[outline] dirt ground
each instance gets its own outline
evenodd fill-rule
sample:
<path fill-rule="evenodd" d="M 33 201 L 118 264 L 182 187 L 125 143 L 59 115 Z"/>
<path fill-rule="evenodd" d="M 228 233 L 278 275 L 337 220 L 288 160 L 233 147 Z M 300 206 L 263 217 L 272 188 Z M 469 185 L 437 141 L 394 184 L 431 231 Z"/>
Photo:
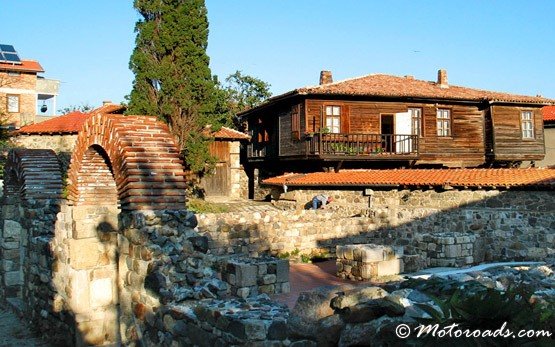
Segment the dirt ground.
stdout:
<path fill-rule="evenodd" d="M 43 346 L 51 346 L 48 343 L 34 336 L 33 333 L 28 325 L 17 317 L 12 311 L 3 307 L 0 307 L 0 346 L 15 346 L 20 347 Z"/>

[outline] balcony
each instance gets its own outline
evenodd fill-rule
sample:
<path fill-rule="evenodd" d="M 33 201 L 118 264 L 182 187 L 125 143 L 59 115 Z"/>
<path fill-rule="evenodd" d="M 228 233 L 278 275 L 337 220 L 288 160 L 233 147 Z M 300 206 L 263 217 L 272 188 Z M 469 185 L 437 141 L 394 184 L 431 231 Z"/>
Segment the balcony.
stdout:
<path fill-rule="evenodd" d="M 418 159 L 418 135 L 386 134 L 364 134 L 342 133 L 314 133 L 316 134 L 306 134 L 305 141 L 297 142 L 299 147 L 297 153 L 304 153 L 290 156 L 282 154 L 279 157 L 298 157 L 328 160 L 413 160 Z M 271 142 L 260 143 L 254 142 L 247 145 L 247 159 L 260 160 L 277 157 L 277 146 L 272 146 Z"/>
<path fill-rule="evenodd" d="M 306 147 L 308 156 L 318 156 L 324 159 L 356 160 L 360 159 L 365 160 L 400 159 L 417 159 L 418 155 L 418 135 L 388 134 L 364 134 L 342 133 L 329 133 L 325 134 L 318 133 L 307 136 Z"/>

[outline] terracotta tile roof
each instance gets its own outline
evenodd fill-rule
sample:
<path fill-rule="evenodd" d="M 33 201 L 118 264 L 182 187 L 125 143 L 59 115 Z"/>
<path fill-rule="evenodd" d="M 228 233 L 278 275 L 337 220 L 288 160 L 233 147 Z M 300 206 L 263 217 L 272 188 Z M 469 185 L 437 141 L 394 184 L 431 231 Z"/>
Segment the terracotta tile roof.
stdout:
<path fill-rule="evenodd" d="M 464 187 L 502 187 L 525 186 L 538 186 L 555 188 L 555 169 L 533 168 L 535 169 L 400 169 L 378 170 L 343 170 L 337 173 L 326 173 L 288 174 L 263 180 L 265 185 L 307 186 L 363 186 L 367 187 L 376 186 L 441 186 Z"/>
<path fill-rule="evenodd" d="M 219 130 L 210 134 L 212 136 L 216 139 L 238 140 L 249 140 L 250 136 L 248 135 L 233 129 L 226 127 L 222 126 Z M 207 133 L 210 129 L 210 126 L 207 126 L 206 129 Z"/>
<path fill-rule="evenodd" d="M 21 127 L 17 133 L 20 134 L 74 134 L 78 133 L 86 120 L 90 115 L 99 113 L 120 114 L 125 110 L 125 106 L 114 104 L 107 104 L 93 110 L 88 113 L 83 113 L 79 111 L 76 111 L 60 116 L 38 123 Z"/>
<path fill-rule="evenodd" d="M 542 110 L 543 118 L 544 122 L 550 122 L 548 123 L 555 122 L 555 106 L 546 106 L 542 108 Z"/>
<path fill-rule="evenodd" d="M 76 111 L 41 122 L 21 127 L 18 132 L 20 134 L 51 134 L 55 133 L 70 134 L 77 133 L 81 128 L 87 118 L 88 118 L 89 114 L 78 111 Z"/>
<path fill-rule="evenodd" d="M 302 87 L 283 94 L 272 97 L 258 107 L 243 112 L 238 115 L 250 114 L 252 110 L 261 108 L 278 100 L 298 95 L 317 95 L 324 96 L 328 95 L 343 96 L 377 97 L 396 98 L 414 98 L 440 100 L 459 100 L 479 102 L 483 101 L 498 102 L 544 104 L 544 105 L 555 104 L 555 99 L 543 98 L 545 97 L 519 95 L 501 92 L 496 92 L 451 85 L 444 87 L 433 81 L 417 80 L 410 76 L 403 77 L 381 74 L 372 74 L 358 77 L 321 85 Z"/>
<path fill-rule="evenodd" d="M 22 64 L 20 64 L 0 63 L 0 71 L 10 71 L 31 72 L 44 72 L 44 70 L 40 64 L 39 62 L 32 60 L 21 60 Z"/>
<path fill-rule="evenodd" d="M 500 92 L 496 92 L 450 85 L 446 88 L 441 86 L 437 83 L 428 81 L 418 80 L 411 77 L 402 77 L 380 74 L 369 75 L 328 84 L 297 89 L 300 94 L 328 94 L 351 95 L 365 95 L 391 97 L 412 97 L 442 99 L 467 100 L 479 101 L 481 100 L 515 102 L 548 103 L 555 103 L 555 100 L 539 97 L 518 95 Z"/>

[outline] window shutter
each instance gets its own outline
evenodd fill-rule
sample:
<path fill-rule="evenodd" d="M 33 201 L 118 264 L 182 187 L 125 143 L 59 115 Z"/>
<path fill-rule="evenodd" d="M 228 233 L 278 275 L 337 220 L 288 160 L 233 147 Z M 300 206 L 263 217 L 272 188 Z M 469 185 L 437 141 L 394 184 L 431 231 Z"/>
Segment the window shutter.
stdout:
<path fill-rule="evenodd" d="M 341 132 L 344 133 L 349 133 L 350 131 L 350 107 L 347 105 L 343 105 L 341 108 Z"/>

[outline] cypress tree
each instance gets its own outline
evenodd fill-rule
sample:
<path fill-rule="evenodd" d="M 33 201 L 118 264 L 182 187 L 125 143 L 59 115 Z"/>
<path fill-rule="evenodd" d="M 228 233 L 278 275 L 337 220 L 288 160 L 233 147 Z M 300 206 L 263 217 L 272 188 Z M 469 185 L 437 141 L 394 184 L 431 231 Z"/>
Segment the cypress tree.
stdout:
<path fill-rule="evenodd" d="M 201 135 L 205 125 L 217 126 L 221 117 L 217 110 L 215 83 L 209 67 L 209 58 L 206 52 L 208 41 L 208 28 L 207 11 L 204 0 L 134 0 L 134 7 L 139 13 L 141 17 L 136 24 L 136 46 L 130 58 L 130 68 L 135 75 L 132 91 L 129 96 L 128 114 L 137 114 L 156 115 L 169 124 L 172 133 L 176 135 L 184 152 L 186 161 L 192 170 L 201 171 L 210 159 L 207 148 L 207 140 Z"/>

